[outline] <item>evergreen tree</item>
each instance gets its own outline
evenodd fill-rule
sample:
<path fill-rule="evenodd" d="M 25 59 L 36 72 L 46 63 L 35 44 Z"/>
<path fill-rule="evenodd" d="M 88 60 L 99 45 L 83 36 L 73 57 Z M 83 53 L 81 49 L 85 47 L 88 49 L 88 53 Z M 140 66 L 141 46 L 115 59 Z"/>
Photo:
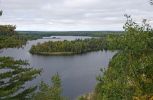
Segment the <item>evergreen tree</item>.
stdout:
<path fill-rule="evenodd" d="M 52 84 L 51 86 L 48 85 L 43 82 L 40 84 L 39 88 L 39 92 L 35 93 L 33 97 L 33 100 L 65 100 L 65 98 L 61 96 L 62 89 L 61 88 L 61 80 L 59 75 L 57 74 L 59 73 L 56 74 L 51 78 Z"/>
<path fill-rule="evenodd" d="M 18 60 L 14 60 L 13 58 L 7 57 L 0 57 L 0 100 L 23 100 L 28 99 L 30 98 L 30 94 L 36 90 L 36 86 L 31 87 L 29 88 L 25 87 L 25 83 L 32 80 L 32 79 L 36 78 L 37 75 L 42 71 L 31 68 L 28 68 L 28 64 L 29 65 L 26 61 Z"/>
<path fill-rule="evenodd" d="M 127 21 L 124 27 L 125 31 L 125 33 L 119 37 L 108 37 L 109 47 L 111 49 L 119 49 L 118 53 L 114 56 L 110 63 L 108 68 L 104 73 L 103 75 L 97 78 L 99 82 L 96 87 L 95 94 L 95 100 L 130 100 L 134 99 L 139 100 L 151 100 L 151 99 L 153 95 L 153 67 L 153 33 L 152 29 L 149 24 L 146 23 L 146 20 L 143 20 L 143 24 L 141 26 L 134 22 L 131 18 L 131 17 L 126 15 L 127 19 Z"/>

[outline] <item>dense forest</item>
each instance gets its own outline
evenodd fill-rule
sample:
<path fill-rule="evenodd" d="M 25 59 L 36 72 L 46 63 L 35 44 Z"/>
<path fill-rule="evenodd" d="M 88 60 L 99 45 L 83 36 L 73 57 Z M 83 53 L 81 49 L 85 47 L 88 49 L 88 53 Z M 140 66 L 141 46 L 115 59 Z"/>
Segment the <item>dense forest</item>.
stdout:
<path fill-rule="evenodd" d="M 150 25 L 146 23 L 146 20 L 143 20 L 143 24 L 139 25 L 132 20 L 131 17 L 126 15 L 127 19 L 127 21 L 124 27 L 125 31 L 123 36 L 117 37 L 113 37 L 109 36 L 107 39 L 109 42 L 108 48 L 111 50 L 119 50 L 117 54 L 113 57 L 109 64 L 109 65 L 108 69 L 101 69 L 102 73 L 103 74 L 97 77 L 98 82 L 96 86 L 95 91 L 90 96 L 90 100 L 152 100 L 153 98 L 153 46 L 153 31 Z M 82 100 L 87 100 L 88 96 L 83 96 L 79 99 Z"/>
<path fill-rule="evenodd" d="M 37 45 L 33 45 L 31 49 L 30 48 L 30 53 L 34 54 L 47 55 L 63 55 L 76 54 L 80 54 L 88 52 L 93 51 L 103 50 L 106 49 L 106 43 L 105 38 L 91 38 L 93 39 L 88 39 L 82 40 L 80 39 L 72 41 L 66 41 L 68 40 L 62 41 L 57 41 L 55 42 L 51 41 L 43 43 L 42 44 L 38 43 Z"/>
<path fill-rule="evenodd" d="M 56 32 L 52 31 L 51 32 L 49 31 L 16 31 L 20 34 L 19 35 L 28 39 L 39 39 L 43 37 L 58 36 L 83 36 L 98 37 L 106 37 L 109 33 L 109 35 L 113 34 L 111 35 L 119 35 L 123 33 L 122 31 L 56 31 L 58 32 L 54 31 Z"/>

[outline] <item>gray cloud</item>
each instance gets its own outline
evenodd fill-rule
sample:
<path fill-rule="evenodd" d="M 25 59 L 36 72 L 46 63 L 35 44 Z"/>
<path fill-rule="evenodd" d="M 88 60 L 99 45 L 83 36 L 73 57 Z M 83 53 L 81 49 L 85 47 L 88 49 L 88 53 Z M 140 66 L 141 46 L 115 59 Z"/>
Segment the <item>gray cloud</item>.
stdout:
<path fill-rule="evenodd" d="M 2 17 L 1 15 L 0 22 L 2 24 L 13 24 L 17 25 L 17 30 L 54 30 L 58 31 L 67 30 L 116 30 L 122 30 L 122 26 L 124 25 L 125 19 L 123 16 L 126 13 L 132 15 L 133 18 L 138 22 L 142 21 L 142 19 L 146 18 L 149 20 L 151 25 L 153 25 L 153 11 L 152 9 L 153 7 L 149 5 L 149 1 L 145 0 L 1 0 L 0 9 L 3 9 L 4 13 Z"/>

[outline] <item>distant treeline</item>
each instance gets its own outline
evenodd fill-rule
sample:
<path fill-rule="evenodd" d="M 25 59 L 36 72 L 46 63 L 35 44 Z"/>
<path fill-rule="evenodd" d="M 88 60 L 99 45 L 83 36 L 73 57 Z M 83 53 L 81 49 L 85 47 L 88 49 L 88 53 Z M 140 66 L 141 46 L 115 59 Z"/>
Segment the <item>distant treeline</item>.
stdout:
<path fill-rule="evenodd" d="M 27 38 L 28 39 L 36 39 L 44 37 L 53 36 L 84 36 L 99 37 L 104 37 L 108 35 L 109 34 L 113 34 L 117 35 L 122 33 L 122 31 L 56 31 L 58 32 L 51 31 L 53 32 L 47 31 L 18 31 L 18 33 L 21 33 L 19 34 Z"/>

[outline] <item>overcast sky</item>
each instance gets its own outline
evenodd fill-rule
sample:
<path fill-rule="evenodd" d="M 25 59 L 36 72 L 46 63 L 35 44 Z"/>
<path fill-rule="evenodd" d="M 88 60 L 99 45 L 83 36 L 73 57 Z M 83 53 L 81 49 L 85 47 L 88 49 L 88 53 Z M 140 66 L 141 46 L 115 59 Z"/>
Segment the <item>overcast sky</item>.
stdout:
<path fill-rule="evenodd" d="M 124 14 L 127 14 L 132 15 L 133 19 L 137 21 L 138 22 L 142 21 L 142 19 L 147 18 L 149 22 L 152 26 L 153 24 L 153 6 L 149 5 L 149 0 L 0 0 L 0 9 L 4 10 L 3 16 L 0 17 L 0 24 L 12 24 L 17 26 L 17 30 L 26 30 L 45 31 L 43 30 L 50 31 L 75 31 L 81 30 L 79 31 L 87 30 L 91 31 L 106 30 L 122 30 L 122 26 L 124 25 L 125 21 Z"/>

